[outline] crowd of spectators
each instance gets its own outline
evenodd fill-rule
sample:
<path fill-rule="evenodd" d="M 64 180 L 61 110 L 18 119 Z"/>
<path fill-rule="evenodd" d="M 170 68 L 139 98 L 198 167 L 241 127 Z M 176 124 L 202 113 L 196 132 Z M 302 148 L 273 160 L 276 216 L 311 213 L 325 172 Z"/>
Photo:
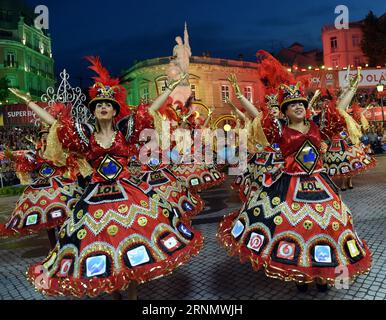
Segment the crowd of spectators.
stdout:
<path fill-rule="evenodd" d="M 24 150 L 33 149 L 33 144 L 25 138 L 31 138 L 32 140 L 36 139 L 36 128 L 31 127 L 21 128 L 13 127 L 15 128 L 0 128 L 0 151 L 4 151 L 5 149 L 9 149 L 13 151 L 18 150 Z"/>
<path fill-rule="evenodd" d="M 374 154 L 380 154 L 384 152 L 384 145 L 386 142 L 386 137 L 385 132 L 381 124 L 376 125 L 372 124 L 369 129 L 365 132 L 362 138 L 362 142 L 367 145 L 370 145 L 372 150 Z"/>
<path fill-rule="evenodd" d="M 0 173 L 2 181 L 0 187 L 2 186 L 3 187 L 15 185 L 19 183 L 19 179 L 16 176 L 15 168 L 13 163 L 10 160 L 6 159 L 2 159 L 4 160 L 0 160 Z"/>
<path fill-rule="evenodd" d="M 34 147 L 32 142 L 27 140 L 26 138 L 30 138 L 33 142 L 36 138 L 36 128 L 32 127 L 20 128 L 6 128 L 2 127 L 0 130 L 0 152 L 8 149 L 12 151 L 21 150 L 26 150 L 33 149 Z M 14 185 L 18 184 L 20 182 L 16 176 L 14 164 L 8 159 L 1 157 L 0 160 L 0 173 L 3 187 Z"/>

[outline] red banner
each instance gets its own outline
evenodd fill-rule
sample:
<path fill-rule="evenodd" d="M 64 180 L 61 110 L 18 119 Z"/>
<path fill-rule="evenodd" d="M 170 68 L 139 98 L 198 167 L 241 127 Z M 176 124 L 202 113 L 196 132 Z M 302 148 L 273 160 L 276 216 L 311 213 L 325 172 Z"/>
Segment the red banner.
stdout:
<path fill-rule="evenodd" d="M 319 89 L 327 87 L 334 87 L 334 88 L 339 86 L 338 71 L 334 70 L 308 70 L 306 71 L 299 71 L 295 72 L 295 76 L 299 77 L 300 76 L 309 76 L 309 83 L 310 81 L 309 89 L 313 91 L 317 89 Z"/>
<path fill-rule="evenodd" d="M 370 121 L 383 121 L 383 116 L 384 114 L 385 121 L 386 119 L 386 107 L 383 107 L 383 114 L 382 116 L 382 107 L 375 107 L 370 109 L 365 112 L 365 117 Z"/>
<path fill-rule="evenodd" d="M 7 127 L 16 126 L 20 126 L 18 125 L 25 126 L 32 125 L 34 121 L 34 113 L 24 104 L 14 104 L 12 105 L 8 105 L 0 106 L 0 125 Z"/>
<path fill-rule="evenodd" d="M 35 120 L 33 111 L 24 104 L 14 104 L 10 105 L 0 105 L 0 126 L 8 127 L 19 126 L 31 126 L 34 124 Z M 43 107 L 47 104 L 38 102 L 40 103 L 37 104 Z"/>

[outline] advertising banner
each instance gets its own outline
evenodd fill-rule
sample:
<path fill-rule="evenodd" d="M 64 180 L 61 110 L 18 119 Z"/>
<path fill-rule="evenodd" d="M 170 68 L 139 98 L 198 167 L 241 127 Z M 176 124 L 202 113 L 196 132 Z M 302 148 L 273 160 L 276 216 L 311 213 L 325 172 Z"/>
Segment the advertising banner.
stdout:
<path fill-rule="evenodd" d="M 375 107 L 366 111 L 364 115 L 370 121 L 383 121 L 383 116 L 384 115 L 386 121 L 386 107 L 383 107 L 383 112 L 385 113 L 382 116 L 382 107 Z"/>
<path fill-rule="evenodd" d="M 11 105 L 0 105 L 0 127 L 28 126 L 32 126 L 36 120 L 36 117 L 34 117 L 34 112 L 30 109 L 24 104 L 13 104 Z M 44 108 L 45 104 L 43 103 L 37 103 Z"/>
<path fill-rule="evenodd" d="M 373 87 L 375 88 L 377 84 L 382 83 L 386 86 L 386 68 L 382 68 L 384 69 L 362 69 L 361 72 L 361 80 L 359 84 L 359 87 Z M 347 79 L 347 70 L 341 70 L 343 71 L 339 71 L 339 87 L 343 87 L 347 85 L 346 77 Z M 350 70 L 350 75 L 354 76 L 357 72 L 356 69 L 352 69 L 354 70 Z"/>

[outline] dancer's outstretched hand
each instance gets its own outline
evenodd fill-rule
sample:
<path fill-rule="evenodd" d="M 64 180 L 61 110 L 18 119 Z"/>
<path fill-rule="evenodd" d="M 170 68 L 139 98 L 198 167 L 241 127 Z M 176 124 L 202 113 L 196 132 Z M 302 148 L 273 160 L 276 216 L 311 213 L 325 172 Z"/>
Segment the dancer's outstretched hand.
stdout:
<path fill-rule="evenodd" d="M 188 78 L 189 74 L 188 73 L 185 73 L 181 74 L 179 78 L 175 80 L 172 80 L 169 82 L 167 87 L 172 91 L 173 90 L 184 80 L 187 78 Z"/>
<path fill-rule="evenodd" d="M 237 82 L 237 78 L 235 74 L 233 74 L 233 73 L 229 75 L 228 80 L 231 84 L 235 92 L 237 98 L 240 98 L 242 95 L 240 88 Z"/>
<path fill-rule="evenodd" d="M 361 77 L 361 68 L 358 68 L 357 71 L 357 75 L 350 77 L 349 78 L 350 87 L 352 88 L 356 88 L 359 84 Z"/>
<path fill-rule="evenodd" d="M 8 90 L 14 94 L 16 96 L 22 100 L 27 103 L 31 101 L 32 100 L 30 94 L 28 93 L 24 93 L 18 89 L 14 88 L 8 88 Z"/>

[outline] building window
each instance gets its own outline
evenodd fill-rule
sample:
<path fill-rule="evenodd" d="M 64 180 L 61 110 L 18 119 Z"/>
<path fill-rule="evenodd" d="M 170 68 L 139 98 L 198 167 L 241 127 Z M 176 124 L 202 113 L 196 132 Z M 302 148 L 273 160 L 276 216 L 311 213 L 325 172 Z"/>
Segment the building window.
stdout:
<path fill-rule="evenodd" d="M 252 87 L 248 86 L 244 88 L 244 95 L 248 101 L 249 100 L 252 103 L 253 102 Z"/>
<path fill-rule="evenodd" d="M 197 89 L 195 84 L 191 84 L 191 95 L 193 99 L 193 100 L 197 100 Z"/>
<path fill-rule="evenodd" d="M 352 41 L 353 47 L 360 47 L 361 45 L 361 37 L 358 35 L 353 35 L 352 37 Z"/>
<path fill-rule="evenodd" d="M 161 85 L 161 92 L 165 92 L 167 85 L 166 81 L 165 80 Z"/>
<path fill-rule="evenodd" d="M 13 12 L 8 10 L 0 9 L 0 20 L 3 21 L 11 22 L 13 17 Z"/>
<path fill-rule="evenodd" d="M 221 88 L 221 96 L 222 102 L 226 102 L 229 97 L 230 97 L 229 90 L 229 86 L 227 85 L 222 85 Z"/>
<path fill-rule="evenodd" d="M 167 78 L 164 76 L 162 76 L 156 79 L 156 89 L 157 95 L 161 94 L 166 90 L 167 86 Z M 145 87 L 149 87 L 149 84 L 148 84 L 145 79 L 143 82 L 141 82 L 139 89 L 138 88 L 140 97 L 142 93 L 142 89 Z"/>
<path fill-rule="evenodd" d="M 337 37 L 331 37 L 330 39 L 331 51 L 336 51 L 336 50 L 338 46 L 337 41 Z"/>
<path fill-rule="evenodd" d="M 17 67 L 16 56 L 17 55 L 13 52 L 8 52 L 6 55 L 6 59 L 5 63 L 6 67 Z"/>

